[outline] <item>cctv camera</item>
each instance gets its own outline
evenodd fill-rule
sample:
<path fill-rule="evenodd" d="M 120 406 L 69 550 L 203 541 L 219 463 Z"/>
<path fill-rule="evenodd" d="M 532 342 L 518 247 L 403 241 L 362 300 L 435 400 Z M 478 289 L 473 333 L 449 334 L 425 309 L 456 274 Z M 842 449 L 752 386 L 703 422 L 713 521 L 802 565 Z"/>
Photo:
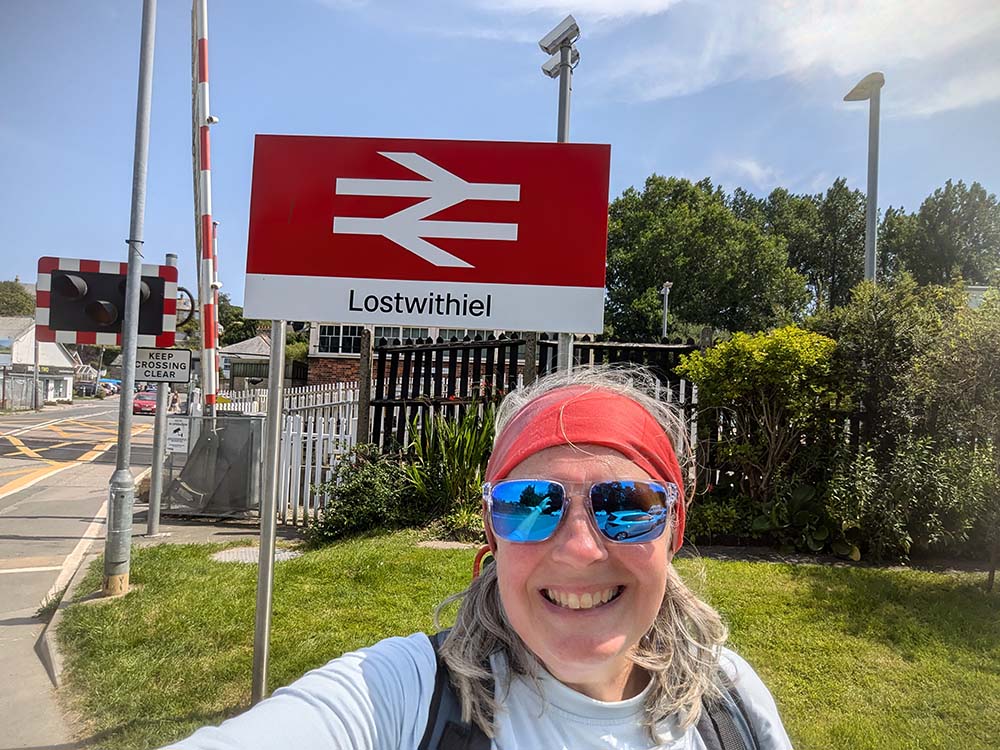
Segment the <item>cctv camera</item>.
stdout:
<path fill-rule="evenodd" d="M 550 78 L 557 78 L 560 73 L 561 54 L 558 52 L 550 57 L 548 61 L 541 66 L 543 73 Z M 574 47 L 571 52 L 570 63 L 571 67 L 575 67 L 579 63 L 580 57 L 579 51 Z"/>
<path fill-rule="evenodd" d="M 580 37 L 580 30 L 575 20 L 572 15 L 569 15 L 542 39 L 539 43 L 542 50 L 548 54 L 554 54 L 562 44 L 575 42 Z"/>
<path fill-rule="evenodd" d="M 211 115 L 206 118 L 206 120 L 207 124 L 212 125 L 212 124 L 216 124 L 219 122 L 219 118 L 217 116 Z"/>
<path fill-rule="evenodd" d="M 211 282 L 210 287 L 215 290 L 220 290 L 223 286 L 222 282 L 218 280 L 214 280 L 216 281 Z"/>

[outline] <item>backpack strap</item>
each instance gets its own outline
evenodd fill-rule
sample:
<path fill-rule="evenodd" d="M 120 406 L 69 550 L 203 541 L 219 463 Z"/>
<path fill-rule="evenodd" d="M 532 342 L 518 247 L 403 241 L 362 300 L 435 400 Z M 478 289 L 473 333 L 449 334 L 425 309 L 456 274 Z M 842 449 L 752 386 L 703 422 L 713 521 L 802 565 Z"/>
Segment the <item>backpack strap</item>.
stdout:
<path fill-rule="evenodd" d="M 702 709 L 696 728 L 707 750 L 759 750 L 759 744 L 754 730 L 743 703 L 734 686 L 730 686 L 718 700 L 702 700 Z"/>
<path fill-rule="evenodd" d="M 446 630 L 429 637 L 435 653 L 437 667 L 435 677 L 435 683 L 426 726 L 418 750 L 490 750 L 491 741 L 476 723 L 462 721 L 460 705 L 451 685 L 449 669 L 440 656 L 440 648 L 450 631 Z"/>

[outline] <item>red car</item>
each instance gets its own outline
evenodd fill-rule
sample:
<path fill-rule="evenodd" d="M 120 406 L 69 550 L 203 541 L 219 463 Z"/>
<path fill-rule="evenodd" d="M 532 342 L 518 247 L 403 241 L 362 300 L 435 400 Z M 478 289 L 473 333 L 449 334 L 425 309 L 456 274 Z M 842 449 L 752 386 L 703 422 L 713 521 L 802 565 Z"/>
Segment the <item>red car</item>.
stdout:
<path fill-rule="evenodd" d="M 135 395 L 133 402 L 133 414 L 155 414 L 157 394 L 154 392 L 140 392 Z"/>

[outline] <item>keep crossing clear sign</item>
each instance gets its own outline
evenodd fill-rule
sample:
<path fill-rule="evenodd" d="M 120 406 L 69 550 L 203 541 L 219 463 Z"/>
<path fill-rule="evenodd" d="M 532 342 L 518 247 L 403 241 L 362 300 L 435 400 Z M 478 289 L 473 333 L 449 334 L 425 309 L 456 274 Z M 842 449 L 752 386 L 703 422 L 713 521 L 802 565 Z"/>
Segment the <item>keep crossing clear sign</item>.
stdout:
<path fill-rule="evenodd" d="M 191 381 L 191 351 L 186 349 L 172 349 L 138 348 L 136 358 L 136 382 L 187 383 Z"/>

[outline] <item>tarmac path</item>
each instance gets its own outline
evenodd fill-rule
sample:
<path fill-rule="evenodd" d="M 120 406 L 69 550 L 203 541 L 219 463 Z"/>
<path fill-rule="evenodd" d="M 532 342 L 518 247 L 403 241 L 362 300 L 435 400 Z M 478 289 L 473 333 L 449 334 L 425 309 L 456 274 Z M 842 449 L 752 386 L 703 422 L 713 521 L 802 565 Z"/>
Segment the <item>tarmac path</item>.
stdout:
<path fill-rule="evenodd" d="M 64 588 L 90 546 L 102 543 L 110 480 L 116 459 L 117 399 L 108 399 L 85 406 L 59 407 L 36 412 L 0 416 L 0 716 L 6 717 L 0 730 L 0 750 L 72 747 L 70 733 L 47 673 L 34 649 L 44 624 L 34 615 L 46 599 Z M 133 425 L 133 474 L 151 459 L 152 418 L 136 416 Z"/>

